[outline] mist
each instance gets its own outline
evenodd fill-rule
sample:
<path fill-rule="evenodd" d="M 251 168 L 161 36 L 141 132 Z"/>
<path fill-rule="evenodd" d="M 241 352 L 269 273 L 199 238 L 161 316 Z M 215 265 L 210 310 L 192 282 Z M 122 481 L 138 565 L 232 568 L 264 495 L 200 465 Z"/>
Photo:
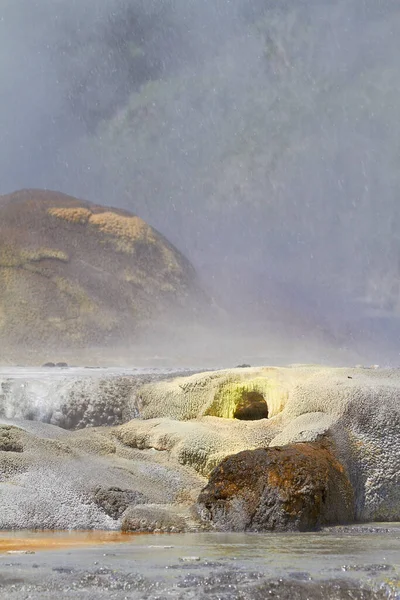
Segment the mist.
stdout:
<path fill-rule="evenodd" d="M 267 333 L 288 338 L 306 355 L 311 338 L 379 360 L 396 362 L 400 303 L 400 172 L 399 165 L 400 115 L 400 9 L 393 2 L 305 0 L 146 0 L 2 0 L 0 6 L 0 195 L 25 187 L 53 189 L 100 203 L 131 209 L 168 237 L 194 264 L 212 298 L 246 336 L 247 345 L 268 339 Z"/>

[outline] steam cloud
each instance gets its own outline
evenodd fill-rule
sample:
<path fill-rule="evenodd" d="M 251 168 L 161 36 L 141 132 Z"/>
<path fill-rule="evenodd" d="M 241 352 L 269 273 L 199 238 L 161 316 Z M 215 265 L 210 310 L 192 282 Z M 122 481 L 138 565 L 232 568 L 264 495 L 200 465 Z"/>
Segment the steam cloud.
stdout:
<path fill-rule="evenodd" d="M 287 330 L 314 328 L 341 344 L 382 341 L 385 355 L 395 356 L 400 300 L 399 268 L 400 170 L 398 165 L 400 10 L 394 2 L 305 0 L 166 0 L 3 0 L 0 9 L 0 194 L 25 187 L 49 188 L 136 211 L 171 239 L 194 262 L 217 300 L 250 326 L 262 319 L 282 322 Z"/>

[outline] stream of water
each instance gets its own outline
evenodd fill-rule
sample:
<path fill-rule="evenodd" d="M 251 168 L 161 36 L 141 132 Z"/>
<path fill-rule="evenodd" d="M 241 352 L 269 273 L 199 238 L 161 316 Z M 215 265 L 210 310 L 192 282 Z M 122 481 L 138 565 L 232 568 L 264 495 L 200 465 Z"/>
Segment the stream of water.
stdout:
<path fill-rule="evenodd" d="M 126 598 L 156 600 L 171 598 L 183 599 L 196 598 L 218 600 L 258 600 L 262 598 L 303 599 L 400 599 L 400 524 L 385 524 L 381 523 L 329 529 L 319 533 L 297 534 L 226 534 L 126 535 L 86 532 L 63 533 L 3 532 L 0 537 L 0 568 L 1 576 L 0 593 L 2 598 L 51 598 L 61 592 L 65 598 Z"/>

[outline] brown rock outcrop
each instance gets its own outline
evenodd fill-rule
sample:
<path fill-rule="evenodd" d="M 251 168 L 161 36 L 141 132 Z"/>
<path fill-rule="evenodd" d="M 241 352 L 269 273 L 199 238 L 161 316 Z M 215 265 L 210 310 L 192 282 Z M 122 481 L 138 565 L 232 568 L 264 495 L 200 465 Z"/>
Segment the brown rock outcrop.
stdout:
<path fill-rule="evenodd" d="M 92 204 L 56 192 L 35 190 L 26 190 L 0 197 L 0 341 L 10 346 L 77 347 L 135 340 L 139 334 L 151 328 L 157 320 L 171 316 L 196 315 L 204 301 L 193 267 L 178 250 L 140 218 L 126 211 Z"/>
<path fill-rule="evenodd" d="M 242 452 L 224 459 L 212 472 L 208 484 L 198 498 L 198 511 L 204 522 L 209 522 L 219 530 L 280 531 L 298 530 L 303 531 L 316 529 L 324 525 L 350 522 L 354 521 L 354 494 L 345 469 L 326 446 L 321 443 L 301 443 Z"/>

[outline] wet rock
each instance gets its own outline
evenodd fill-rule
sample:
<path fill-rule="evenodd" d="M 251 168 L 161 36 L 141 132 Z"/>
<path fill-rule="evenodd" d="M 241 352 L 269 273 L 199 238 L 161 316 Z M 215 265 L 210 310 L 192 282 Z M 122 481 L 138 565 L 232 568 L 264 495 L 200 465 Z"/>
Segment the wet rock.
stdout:
<path fill-rule="evenodd" d="M 121 527 L 122 531 L 150 532 L 163 533 L 181 533 L 186 532 L 190 528 L 187 516 L 182 514 L 177 513 L 175 507 L 168 507 L 165 505 L 146 505 L 144 506 L 135 506 L 128 508 L 124 516 Z"/>
<path fill-rule="evenodd" d="M 354 520 L 354 494 L 345 469 L 323 443 L 301 443 L 284 446 L 241 452 L 222 461 L 211 474 L 208 484 L 200 494 L 197 505 L 199 514 L 202 520 L 212 523 L 219 530 L 248 531 L 259 531 L 272 530 L 281 531 L 296 530 L 303 531 L 316 529 L 323 525 L 350 522 Z"/>
<path fill-rule="evenodd" d="M 116 520 L 119 519 L 130 505 L 141 504 L 148 502 L 148 499 L 142 493 L 132 490 L 123 490 L 117 487 L 112 487 L 110 488 L 99 488 L 94 491 L 94 501 L 107 515 Z"/>

